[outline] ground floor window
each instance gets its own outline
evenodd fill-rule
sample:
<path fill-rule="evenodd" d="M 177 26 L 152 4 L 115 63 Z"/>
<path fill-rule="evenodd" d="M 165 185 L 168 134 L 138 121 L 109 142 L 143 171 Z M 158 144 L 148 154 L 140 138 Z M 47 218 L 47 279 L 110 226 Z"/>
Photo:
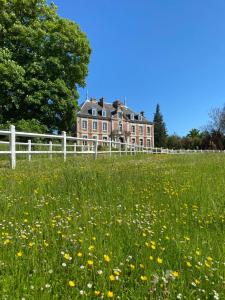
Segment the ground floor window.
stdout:
<path fill-rule="evenodd" d="M 108 143 L 106 142 L 104 142 L 108 140 L 109 139 L 105 136 L 103 136 L 103 146 L 107 146 Z"/>
<path fill-rule="evenodd" d="M 151 147 L 151 140 L 149 139 L 147 139 L 147 147 Z"/>
<path fill-rule="evenodd" d="M 87 145 L 87 141 L 85 139 L 89 138 L 86 136 L 88 135 L 84 135 L 81 137 L 85 140 L 83 140 L 83 145 Z"/>
<path fill-rule="evenodd" d="M 140 146 L 143 146 L 143 139 L 140 139 Z"/>
<path fill-rule="evenodd" d="M 99 136 L 95 135 L 94 134 L 93 139 L 97 140 L 99 138 L 97 137 Z M 94 147 L 95 143 L 93 140 L 93 145 Z"/>

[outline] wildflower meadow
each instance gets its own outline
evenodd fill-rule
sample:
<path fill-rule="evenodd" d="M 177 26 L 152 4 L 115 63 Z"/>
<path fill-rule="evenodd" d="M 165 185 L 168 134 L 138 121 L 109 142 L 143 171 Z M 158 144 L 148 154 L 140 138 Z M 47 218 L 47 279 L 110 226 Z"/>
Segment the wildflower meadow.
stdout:
<path fill-rule="evenodd" d="M 20 300 L 35 299 L 196 299 L 225 299 L 225 154 L 215 154 L 165 155 L 141 155 L 126 157 L 100 158 L 96 160 L 86 157 L 71 157 L 65 164 L 62 158 L 56 158 L 51 161 L 44 158 L 37 158 L 30 162 L 19 160 L 17 169 L 13 171 L 8 168 L 5 161 L 0 162 L 0 299 Z"/>

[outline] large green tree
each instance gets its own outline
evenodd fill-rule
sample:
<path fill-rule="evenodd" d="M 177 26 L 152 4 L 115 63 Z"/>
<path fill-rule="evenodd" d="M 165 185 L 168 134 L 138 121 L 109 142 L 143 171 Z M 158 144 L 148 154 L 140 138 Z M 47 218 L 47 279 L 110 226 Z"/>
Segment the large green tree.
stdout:
<path fill-rule="evenodd" d="M 167 136 L 165 122 L 164 124 L 163 117 L 160 111 L 160 107 L 159 104 L 157 104 L 153 122 L 154 124 L 154 139 L 155 147 L 165 147 L 166 145 L 166 140 Z"/>
<path fill-rule="evenodd" d="M 91 50 L 86 35 L 82 32 L 77 24 L 71 21 L 58 16 L 56 6 L 52 4 L 48 5 L 45 0 L 0 0 L 0 125 L 7 122 L 15 123 L 21 120 L 35 120 L 48 127 L 49 131 L 58 130 L 62 130 L 71 131 L 74 123 L 76 113 L 78 94 L 77 87 L 85 87 L 85 78 L 88 72 L 88 66 Z"/>

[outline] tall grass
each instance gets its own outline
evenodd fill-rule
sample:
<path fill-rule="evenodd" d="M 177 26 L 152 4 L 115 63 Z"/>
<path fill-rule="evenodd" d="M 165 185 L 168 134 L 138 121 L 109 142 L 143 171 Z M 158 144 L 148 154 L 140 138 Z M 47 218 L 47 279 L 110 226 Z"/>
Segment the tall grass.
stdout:
<path fill-rule="evenodd" d="M 18 168 L 14 171 L 9 170 L 1 161 L 0 179 L 0 299 L 95 299 L 99 298 L 130 299 L 225 299 L 225 236 L 224 232 L 225 212 L 225 156 L 222 154 L 171 155 L 101 158 L 95 161 L 84 157 L 71 158 L 65 163 L 59 158 L 52 161 L 43 158 L 32 162 L 18 161 Z"/>

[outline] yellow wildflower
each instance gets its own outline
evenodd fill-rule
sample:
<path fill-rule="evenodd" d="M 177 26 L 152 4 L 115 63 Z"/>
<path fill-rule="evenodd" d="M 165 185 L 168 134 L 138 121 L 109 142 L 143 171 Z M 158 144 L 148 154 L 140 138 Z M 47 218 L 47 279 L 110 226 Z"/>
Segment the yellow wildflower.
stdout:
<path fill-rule="evenodd" d="M 109 256 L 105 254 L 104 256 L 104 260 L 107 262 L 111 261 L 110 260 L 110 257 Z"/>
<path fill-rule="evenodd" d="M 78 252 L 77 255 L 78 257 L 82 257 L 84 255 L 80 252 Z"/>
<path fill-rule="evenodd" d="M 95 246 L 94 245 L 90 245 L 88 249 L 89 251 L 93 251 L 95 248 Z"/>
<path fill-rule="evenodd" d="M 162 264 L 163 260 L 163 258 L 162 260 L 159 256 L 157 259 L 157 263 L 160 264 Z"/>
<path fill-rule="evenodd" d="M 172 274 L 173 277 L 178 277 L 179 276 L 179 272 L 175 271 L 173 271 Z"/>
<path fill-rule="evenodd" d="M 149 260 L 153 261 L 151 260 L 153 260 L 153 256 L 149 256 Z"/>
<path fill-rule="evenodd" d="M 5 240 L 4 240 L 3 244 L 6 245 L 10 243 L 10 241 L 11 240 L 7 239 Z"/>
<path fill-rule="evenodd" d="M 92 260 L 88 260 L 87 262 L 88 266 L 93 266 L 94 262 Z"/>
<path fill-rule="evenodd" d="M 109 298 L 113 298 L 113 292 L 112 291 L 108 291 L 107 294 L 108 299 Z"/>
<path fill-rule="evenodd" d="M 98 290 L 97 290 L 94 292 L 95 296 L 100 296 L 101 292 Z"/>
<path fill-rule="evenodd" d="M 68 284 L 69 284 L 70 287 L 74 287 L 75 286 L 75 282 L 71 280 L 70 280 Z"/>
<path fill-rule="evenodd" d="M 187 260 L 186 264 L 188 267 L 192 267 L 192 264 L 188 261 Z"/>
<path fill-rule="evenodd" d="M 109 277 L 110 281 L 115 281 L 115 277 L 112 273 Z"/>
<path fill-rule="evenodd" d="M 19 257 L 21 257 L 23 254 L 22 250 L 21 252 L 20 250 L 16 255 Z"/>
<path fill-rule="evenodd" d="M 65 252 L 64 257 L 66 260 L 71 260 L 73 258 L 67 253 L 66 254 Z"/>
<path fill-rule="evenodd" d="M 148 277 L 147 279 L 147 276 L 143 275 L 141 275 L 140 279 L 143 281 L 147 281 Z"/>

